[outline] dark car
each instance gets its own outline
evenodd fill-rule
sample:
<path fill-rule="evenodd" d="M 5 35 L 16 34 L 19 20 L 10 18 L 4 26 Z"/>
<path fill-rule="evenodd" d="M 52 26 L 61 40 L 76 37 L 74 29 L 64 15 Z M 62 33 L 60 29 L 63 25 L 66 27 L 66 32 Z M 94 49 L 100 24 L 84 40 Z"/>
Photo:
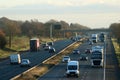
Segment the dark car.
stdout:
<path fill-rule="evenodd" d="M 73 50 L 73 54 L 80 54 L 80 51 L 78 49 L 74 49 L 76 50 Z"/>
<path fill-rule="evenodd" d="M 49 53 L 55 53 L 56 52 L 55 48 L 50 48 L 49 51 Z"/>
<path fill-rule="evenodd" d="M 48 42 L 48 46 L 49 45 L 51 46 L 55 44 L 52 42 Z"/>
<path fill-rule="evenodd" d="M 89 45 L 93 45 L 93 42 L 91 41 L 89 41 Z"/>
<path fill-rule="evenodd" d="M 92 50 L 90 49 L 86 49 L 85 51 L 86 55 L 88 53 L 92 53 Z"/>
<path fill-rule="evenodd" d="M 83 61 L 87 61 L 88 59 L 87 55 L 83 54 L 81 56 L 80 54 L 80 59 L 79 60 Z"/>
<path fill-rule="evenodd" d="M 49 45 L 46 43 L 44 43 L 42 44 L 43 48 Z"/>
<path fill-rule="evenodd" d="M 45 46 L 44 49 L 45 50 L 47 51 L 51 49 L 51 46 L 47 45 L 49 46 Z"/>

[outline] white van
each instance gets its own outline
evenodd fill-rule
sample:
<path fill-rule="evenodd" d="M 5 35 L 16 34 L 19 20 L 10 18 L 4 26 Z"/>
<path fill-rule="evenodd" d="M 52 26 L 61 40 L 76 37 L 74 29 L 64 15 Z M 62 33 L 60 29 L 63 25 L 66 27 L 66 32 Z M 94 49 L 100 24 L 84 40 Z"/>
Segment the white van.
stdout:
<path fill-rule="evenodd" d="M 66 74 L 67 77 L 72 76 L 80 77 L 79 76 L 79 62 L 77 61 L 69 61 L 67 65 L 67 69 Z"/>
<path fill-rule="evenodd" d="M 11 54 L 10 57 L 10 63 L 12 64 L 17 63 L 17 64 L 21 63 L 21 61 L 20 54 Z"/>

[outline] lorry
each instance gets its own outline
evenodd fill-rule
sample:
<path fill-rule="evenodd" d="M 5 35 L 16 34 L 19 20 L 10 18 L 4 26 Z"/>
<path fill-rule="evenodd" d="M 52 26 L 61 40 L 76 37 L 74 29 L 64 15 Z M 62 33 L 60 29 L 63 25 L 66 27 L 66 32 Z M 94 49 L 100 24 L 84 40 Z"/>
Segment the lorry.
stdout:
<path fill-rule="evenodd" d="M 31 52 L 36 51 L 38 51 L 40 47 L 39 39 L 37 38 L 33 38 L 31 39 L 30 40 L 30 50 Z"/>
<path fill-rule="evenodd" d="M 104 57 L 103 52 L 104 54 L 103 47 L 99 46 L 96 46 L 92 48 L 91 61 L 91 66 L 94 67 L 103 67 L 104 63 Z"/>
<path fill-rule="evenodd" d="M 92 46 L 92 53 L 97 52 L 101 52 L 103 55 L 104 49 L 104 47 L 102 46 Z"/>
<path fill-rule="evenodd" d="M 100 34 L 99 38 L 101 42 L 104 42 L 105 38 L 105 34 L 104 33 L 100 33 Z"/>
<path fill-rule="evenodd" d="M 10 57 L 10 64 L 17 64 L 21 63 L 21 59 L 20 54 L 11 54 Z"/>
<path fill-rule="evenodd" d="M 96 34 L 92 34 L 91 39 L 93 43 L 97 43 L 98 41 L 98 35 Z"/>
<path fill-rule="evenodd" d="M 79 76 L 79 62 L 77 61 L 69 61 L 67 64 L 67 68 L 66 75 L 67 77 L 72 76 L 80 77 Z"/>

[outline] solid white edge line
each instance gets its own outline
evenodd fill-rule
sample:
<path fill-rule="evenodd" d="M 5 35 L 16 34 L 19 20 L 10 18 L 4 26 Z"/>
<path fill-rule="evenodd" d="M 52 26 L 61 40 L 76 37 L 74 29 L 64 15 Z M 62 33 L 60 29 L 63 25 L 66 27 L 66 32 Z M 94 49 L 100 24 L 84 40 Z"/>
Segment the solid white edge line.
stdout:
<path fill-rule="evenodd" d="M 104 47 L 105 45 L 104 57 L 104 75 L 103 80 L 105 80 L 106 76 L 106 40 L 105 38 Z"/>

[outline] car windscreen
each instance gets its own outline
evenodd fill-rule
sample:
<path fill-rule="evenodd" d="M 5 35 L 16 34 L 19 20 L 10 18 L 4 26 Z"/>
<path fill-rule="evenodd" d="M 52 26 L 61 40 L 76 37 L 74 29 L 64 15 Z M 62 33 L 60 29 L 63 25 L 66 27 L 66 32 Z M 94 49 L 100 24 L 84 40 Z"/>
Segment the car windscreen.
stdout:
<path fill-rule="evenodd" d="M 77 65 L 69 65 L 68 68 L 68 70 L 77 70 Z"/>

